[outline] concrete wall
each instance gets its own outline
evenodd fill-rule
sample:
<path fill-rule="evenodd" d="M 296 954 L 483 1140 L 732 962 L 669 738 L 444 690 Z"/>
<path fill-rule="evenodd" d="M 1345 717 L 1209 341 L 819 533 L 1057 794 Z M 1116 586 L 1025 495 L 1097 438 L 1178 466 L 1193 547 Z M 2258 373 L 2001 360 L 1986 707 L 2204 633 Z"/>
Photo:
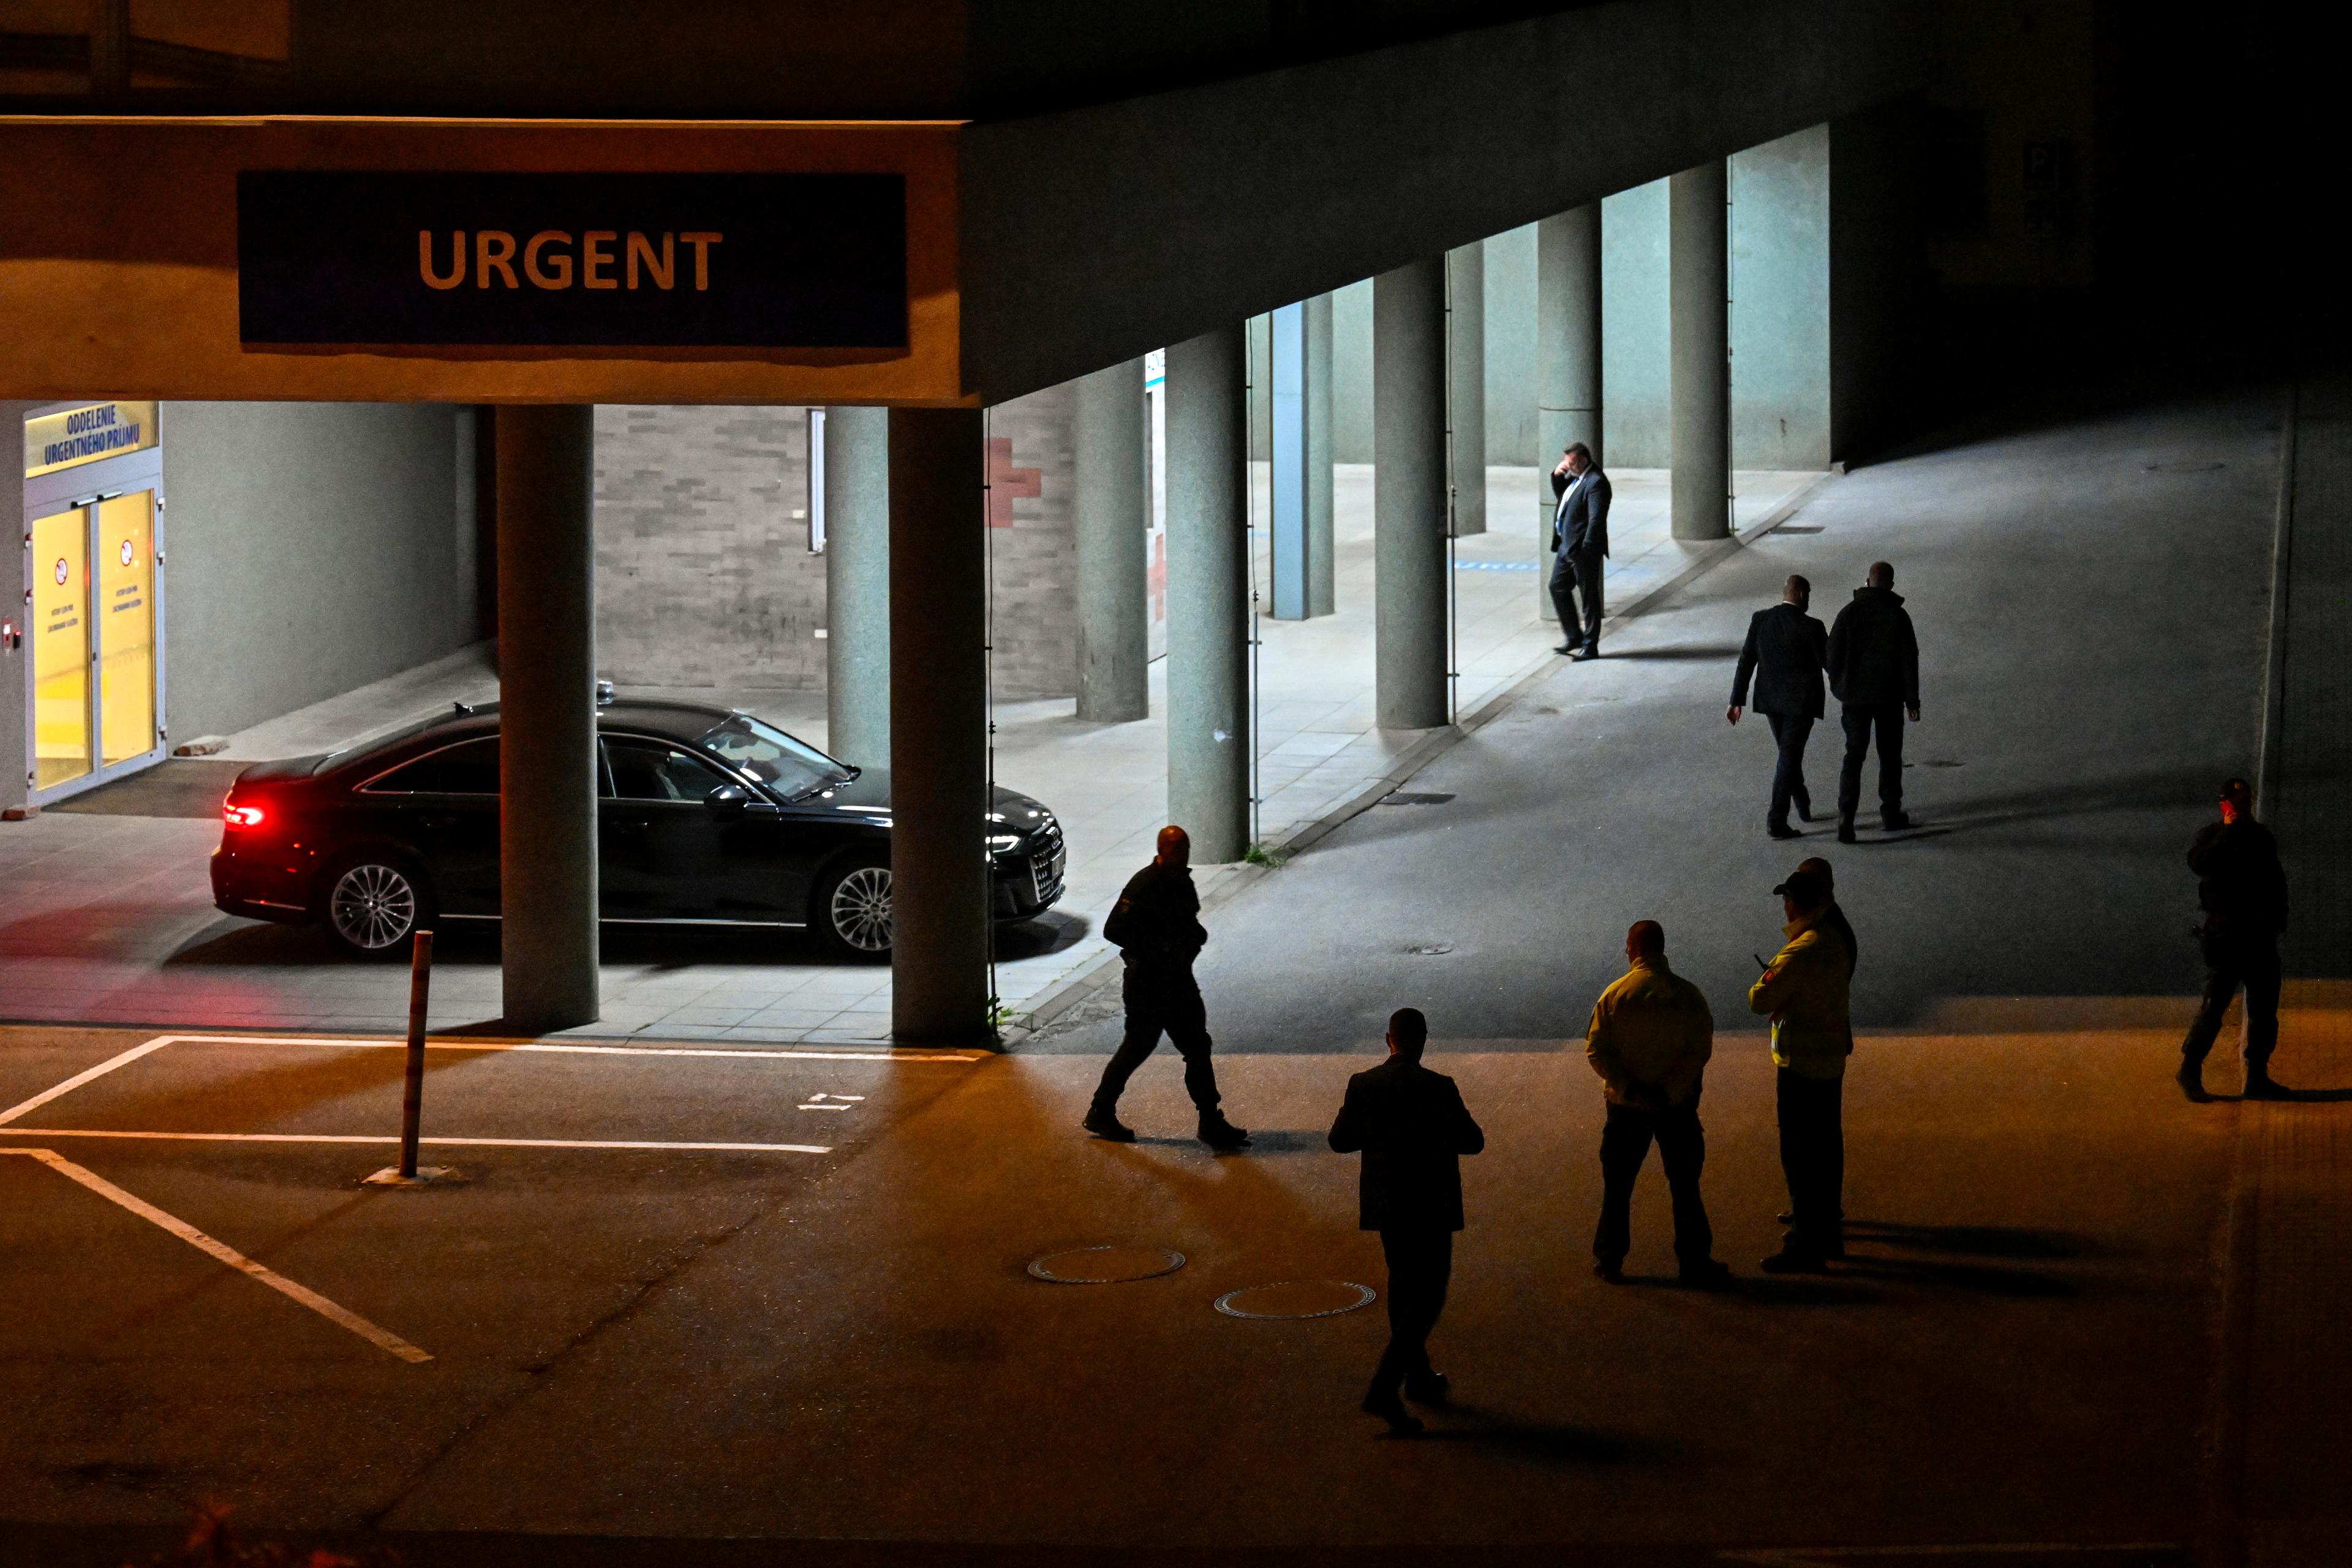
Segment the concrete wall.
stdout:
<path fill-rule="evenodd" d="M 457 539 L 457 420 L 452 408 L 428 405 L 171 402 L 160 411 L 164 480 L 166 721 L 174 743 L 201 734 L 231 732 L 443 656 L 470 641 L 470 544 Z"/>
<path fill-rule="evenodd" d="M 1374 461 L 1373 419 L 1372 287 L 1369 279 L 1333 291 L 1333 447 L 1335 463 L 1369 463 Z"/>
<path fill-rule="evenodd" d="M 1832 461 L 1831 398 L 1830 127 L 1824 123 L 1743 153 L 1730 160 L 1733 407 L 1733 448 L 1737 466 L 1752 468 L 1819 469 Z"/>
<path fill-rule="evenodd" d="M 597 658 L 599 673 L 624 685 L 824 689 L 827 616 L 824 558 L 807 550 L 808 426 L 805 408 L 614 405 L 596 410 Z M 1001 518 L 1009 505 L 1010 526 L 991 529 L 989 539 L 995 600 L 994 689 L 1001 697 L 1071 695 L 1076 689 L 1075 552 L 1071 510 L 1073 389 L 1061 385 L 990 410 L 989 435 L 1012 446 L 990 462 Z"/>
<path fill-rule="evenodd" d="M 1485 308 L 1486 363 L 1486 460 L 1491 465 L 1528 466 L 1538 461 L 1536 406 L 1536 228 L 1530 224 L 1491 237 L 1485 242 Z"/>
<path fill-rule="evenodd" d="M 1603 461 L 1616 468 L 1665 468 L 1671 461 L 1668 357 L 1667 181 L 1658 180 L 1605 198 L 1602 203 Z"/>

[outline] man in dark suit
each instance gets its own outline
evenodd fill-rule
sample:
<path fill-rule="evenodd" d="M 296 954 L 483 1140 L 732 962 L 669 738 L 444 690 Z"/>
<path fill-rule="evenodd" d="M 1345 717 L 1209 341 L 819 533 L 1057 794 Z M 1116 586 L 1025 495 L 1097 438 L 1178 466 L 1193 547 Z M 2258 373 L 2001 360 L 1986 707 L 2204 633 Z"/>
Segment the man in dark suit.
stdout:
<path fill-rule="evenodd" d="M 1903 724 L 1920 721 L 1916 638 L 1902 596 L 1893 592 L 1894 568 L 1880 561 L 1869 568 L 1865 586 L 1854 590 L 1853 601 L 1840 612 L 1830 632 L 1826 662 L 1832 690 L 1841 700 L 1845 748 L 1840 784 L 1838 839 L 1842 843 L 1855 842 L 1853 823 L 1859 802 L 1863 767 L 1874 733 L 1879 754 L 1879 795 L 1884 829 L 1895 832 L 1911 826 L 1903 807 Z"/>
<path fill-rule="evenodd" d="M 1766 820 L 1768 835 L 1778 839 L 1799 837 L 1787 819 L 1792 799 L 1801 820 L 1811 821 L 1811 803 L 1803 773 L 1803 755 L 1812 724 L 1824 714 L 1822 673 L 1827 659 L 1827 633 L 1822 623 L 1809 616 L 1810 583 L 1803 575 L 1790 575 L 1785 584 L 1780 604 L 1753 615 L 1737 666 L 1727 719 L 1736 726 L 1748 702 L 1750 678 L 1754 677 L 1754 709 L 1767 719 L 1779 750 Z"/>
<path fill-rule="evenodd" d="M 1425 1343 L 1443 1310 L 1450 1279 L 1454 1233 L 1464 1226 L 1458 1157 L 1483 1151 L 1484 1132 L 1465 1110 L 1454 1080 L 1420 1066 L 1427 1027 L 1421 1011 L 1406 1006 L 1391 1015 L 1387 1037 L 1390 1060 L 1350 1078 L 1342 1108 L 1328 1134 L 1329 1147 L 1340 1153 L 1360 1152 L 1360 1228 L 1379 1232 L 1388 1267 L 1388 1305 L 1391 1336 L 1362 1405 L 1366 1413 L 1382 1416 L 1399 1435 L 1420 1431 L 1423 1424 L 1407 1411 L 1399 1392 L 1426 1405 L 1444 1403 L 1449 1381 L 1430 1364 Z"/>
<path fill-rule="evenodd" d="M 2278 944 L 2288 917 L 2288 888 L 2273 836 L 2252 817 L 2252 789 L 2243 778 L 2231 778 L 2221 787 L 2218 820 L 2200 830 L 2188 853 L 2188 863 L 2199 879 L 2200 947 L 2206 969 L 2201 1005 L 2186 1035 L 2178 1082 L 2192 1102 L 2209 1099 L 2200 1081 L 2204 1060 L 2213 1047 L 2234 994 L 2242 986 L 2245 997 L 2242 1038 L 2246 1100 L 2289 1100 L 2292 1092 L 2272 1078 L 2267 1068 L 2278 1037 L 2282 972 Z"/>
<path fill-rule="evenodd" d="M 1550 475 L 1556 502 L 1552 535 L 1555 562 L 1549 587 L 1564 641 L 1555 649 L 1580 661 L 1599 658 L 1598 643 L 1603 613 L 1602 563 L 1609 552 L 1607 523 L 1612 488 L 1582 442 L 1570 445 Z M 1582 613 L 1580 637 L 1578 605 L 1580 597 Z"/>

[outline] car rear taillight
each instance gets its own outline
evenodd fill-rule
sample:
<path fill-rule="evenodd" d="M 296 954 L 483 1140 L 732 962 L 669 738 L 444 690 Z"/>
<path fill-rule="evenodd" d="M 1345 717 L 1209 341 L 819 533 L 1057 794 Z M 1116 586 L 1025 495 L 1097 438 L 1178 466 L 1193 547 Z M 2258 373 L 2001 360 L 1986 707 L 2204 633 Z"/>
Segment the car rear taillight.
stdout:
<path fill-rule="evenodd" d="M 226 826 L 231 828 L 250 828 L 258 826 L 266 820 L 267 813 L 258 805 L 229 804 L 224 807 L 224 816 Z"/>

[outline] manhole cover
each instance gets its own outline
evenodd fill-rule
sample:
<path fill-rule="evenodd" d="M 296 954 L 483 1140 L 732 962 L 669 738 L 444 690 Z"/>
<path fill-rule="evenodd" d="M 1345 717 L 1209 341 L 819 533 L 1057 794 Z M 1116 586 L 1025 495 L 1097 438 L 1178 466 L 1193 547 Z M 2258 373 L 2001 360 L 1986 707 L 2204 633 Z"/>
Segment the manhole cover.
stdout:
<path fill-rule="evenodd" d="M 1385 805 L 1435 805 L 1448 803 L 1456 797 L 1451 793 L 1418 793 L 1399 791 L 1384 795 L 1378 804 Z"/>
<path fill-rule="evenodd" d="M 1076 1284 L 1128 1282 L 1158 1277 L 1180 1269 L 1186 1262 L 1184 1255 L 1172 1249 L 1105 1245 L 1066 1251 L 1038 1258 L 1026 1266 L 1030 1276 L 1049 1282 Z"/>
<path fill-rule="evenodd" d="M 1364 1307 L 1376 1300 L 1377 1293 L 1369 1286 L 1339 1280 L 1307 1280 L 1282 1282 L 1234 1290 L 1218 1298 L 1213 1304 L 1219 1312 L 1234 1317 L 1253 1320 L 1306 1320 L 1340 1314 Z"/>
<path fill-rule="evenodd" d="M 1454 943 L 1442 942 L 1433 942 L 1409 946 L 1403 951 L 1409 955 L 1435 956 L 1448 954 L 1454 951 Z"/>

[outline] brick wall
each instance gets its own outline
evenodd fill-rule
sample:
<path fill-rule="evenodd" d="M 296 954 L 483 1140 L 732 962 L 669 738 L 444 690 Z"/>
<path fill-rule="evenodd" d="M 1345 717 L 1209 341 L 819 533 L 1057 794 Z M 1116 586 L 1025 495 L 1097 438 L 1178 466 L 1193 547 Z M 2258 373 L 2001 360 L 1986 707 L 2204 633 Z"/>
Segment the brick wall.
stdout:
<path fill-rule="evenodd" d="M 824 644 L 814 634 L 826 624 L 824 557 L 807 552 L 807 411 L 798 407 L 730 408 L 608 405 L 596 409 L 597 670 L 623 685 L 762 687 L 822 690 L 825 675 Z M 1075 566 L 1071 501 L 1074 388 L 1052 388 L 989 411 L 990 437 L 1011 443 L 990 455 L 995 494 L 989 538 L 995 593 L 995 690 L 1003 697 L 1065 696 L 1075 692 Z"/>

